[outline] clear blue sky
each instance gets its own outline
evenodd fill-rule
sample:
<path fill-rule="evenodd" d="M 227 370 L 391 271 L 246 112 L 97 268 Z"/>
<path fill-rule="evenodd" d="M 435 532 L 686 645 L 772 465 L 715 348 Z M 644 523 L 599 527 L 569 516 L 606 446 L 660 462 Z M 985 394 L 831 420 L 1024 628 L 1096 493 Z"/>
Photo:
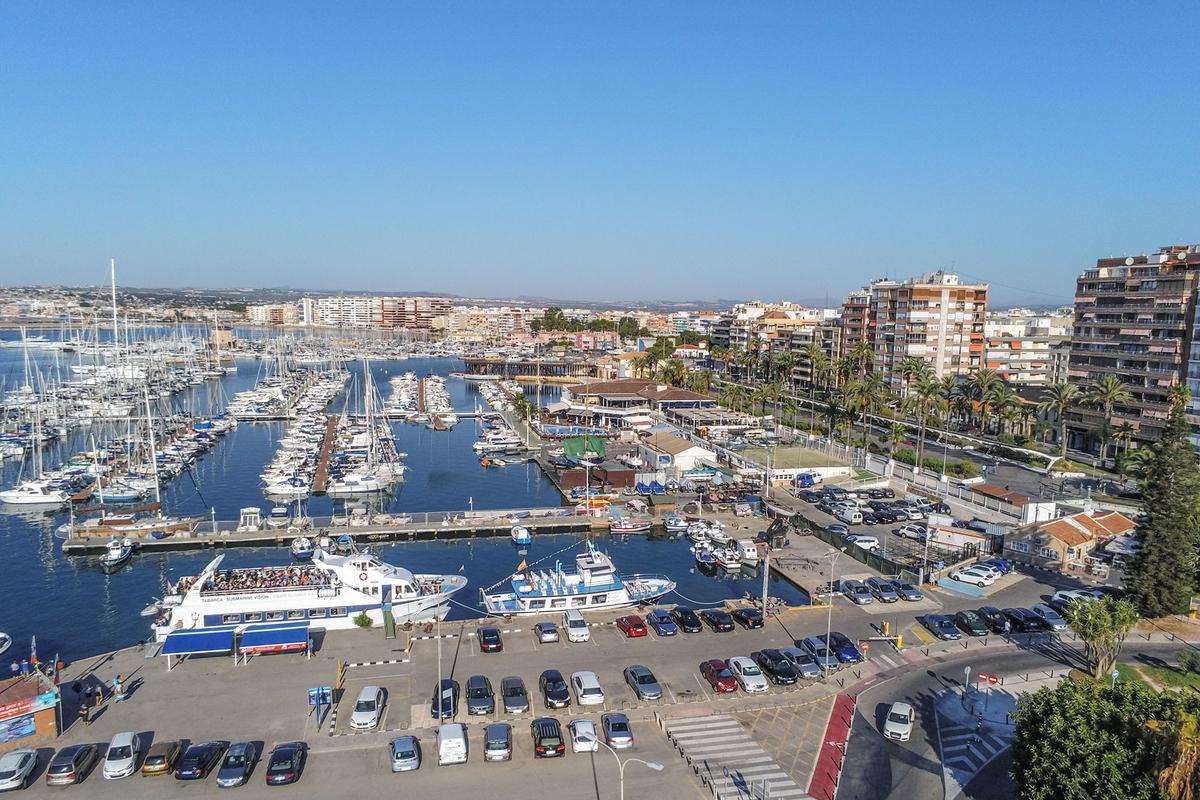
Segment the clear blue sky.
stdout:
<path fill-rule="evenodd" d="M 1188 47 L 1200 19 L 1198 4 L 865 3 L 846 13 L 833 3 L 287 3 L 3 4 L 0 21 L 0 283 L 100 283 L 114 254 L 129 285 L 272 286 L 429 291 L 590 299 L 747 298 L 835 299 L 871 278 L 947 267 L 993 282 L 996 301 L 1051 301 L 1070 298 L 1075 274 L 1101 256 L 1149 251 L 1159 245 L 1200 241 L 1195 190 L 1200 173 L 1200 62 Z"/>

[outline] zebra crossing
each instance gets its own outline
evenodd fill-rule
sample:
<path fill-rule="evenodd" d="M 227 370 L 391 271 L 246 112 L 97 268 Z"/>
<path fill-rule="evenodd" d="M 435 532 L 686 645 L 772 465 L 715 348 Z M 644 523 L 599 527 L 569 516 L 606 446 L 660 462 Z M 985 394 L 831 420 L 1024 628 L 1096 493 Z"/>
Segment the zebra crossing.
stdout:
<path fill-rule="evenodd" d="M 811 800 L 811 796 L 795 782 L 761 746 L 755 741 L 738 721 L 726 715 L 712 715 L 667 721 L 665 726 L 668 737 L 695 772 L 711 790 L 716 800 Z"/>
<path fill-rule="evenodd" d="M 943 765 L 960 785 L 965 786 L 975 774 L 1000 753 L 1011 745 L 1012 735 L 1007 731 L 986 725 L 978 730 L 953 723 L 939 713 L 938 718 L 941 757 Z"/>

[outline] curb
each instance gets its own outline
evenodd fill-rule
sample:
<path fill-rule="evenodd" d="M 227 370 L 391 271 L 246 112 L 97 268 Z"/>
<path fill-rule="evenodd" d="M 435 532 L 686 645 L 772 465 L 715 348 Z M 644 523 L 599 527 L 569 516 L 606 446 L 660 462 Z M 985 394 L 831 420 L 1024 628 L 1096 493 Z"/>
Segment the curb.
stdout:
<path fill-rule="evenodd" d="M 375 666 L 390 665 L 408 663 L 410 659 L 405 658 L 397 659 L 349 663 L 345 664 L 345 668 L 353 668 Z"/>

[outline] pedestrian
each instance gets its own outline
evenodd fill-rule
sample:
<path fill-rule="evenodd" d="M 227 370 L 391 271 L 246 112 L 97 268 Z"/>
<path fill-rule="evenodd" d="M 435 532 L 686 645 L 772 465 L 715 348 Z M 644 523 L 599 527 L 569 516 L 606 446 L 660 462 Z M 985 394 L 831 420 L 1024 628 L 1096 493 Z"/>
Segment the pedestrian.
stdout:
<path fill-rule="evenodd" d="M 90 726 L 91 721 L 90 718 L 90 708 L 86 703 L 82 703 L 79 708 L 78 715 L 79 719 L 83 721 L 86 726 Z"/>
<path fill-rule="evenodd" d="M 17 677 L 20 673 L 20 665 L 17 660 L 14 659 L 10 664 L 10 668 L 12 677 Z"/>
<path fill-rule="evenodd" d="M 125 698 L 124 685 L 122 679 L 122 677 L 119 673 L 113 681 L 113 690 L 116 702 L 122 702 Z"/>
<path fill-rule="evenodd" d="M 27 678 L 29 675 L 31 670 L 31 666 L 28 659 L 22 659 L 20 666 L 20 672 L 22 677 Z"/>
<path fill-rule="evenodd" d="M 82 685 L 81 681 L 75 680 L 72 685 L 72 691 L 78 699 L 81 695 L 82 689 Z"/>

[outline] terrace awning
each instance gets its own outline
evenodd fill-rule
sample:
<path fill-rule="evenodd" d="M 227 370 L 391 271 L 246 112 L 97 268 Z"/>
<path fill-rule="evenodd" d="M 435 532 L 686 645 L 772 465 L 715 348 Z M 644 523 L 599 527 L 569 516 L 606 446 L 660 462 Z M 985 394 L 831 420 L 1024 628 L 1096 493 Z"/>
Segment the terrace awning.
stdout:
<path fill-rule="evenodd" d="M 248 626 L 242 631 L 239 652 L 245 654 L 307 650 L 309 645 L 309 633 L 310 623 L 306 621 L 285 622 L 254 624 Z"/>
<path fill-rule="evenodd" d="M 232 652 L 236 625 L 223 625 L 204 628 L 183 629 L 169 633 L 164 642 L 160 655 L 184 655 L 226 653 Z"/>

